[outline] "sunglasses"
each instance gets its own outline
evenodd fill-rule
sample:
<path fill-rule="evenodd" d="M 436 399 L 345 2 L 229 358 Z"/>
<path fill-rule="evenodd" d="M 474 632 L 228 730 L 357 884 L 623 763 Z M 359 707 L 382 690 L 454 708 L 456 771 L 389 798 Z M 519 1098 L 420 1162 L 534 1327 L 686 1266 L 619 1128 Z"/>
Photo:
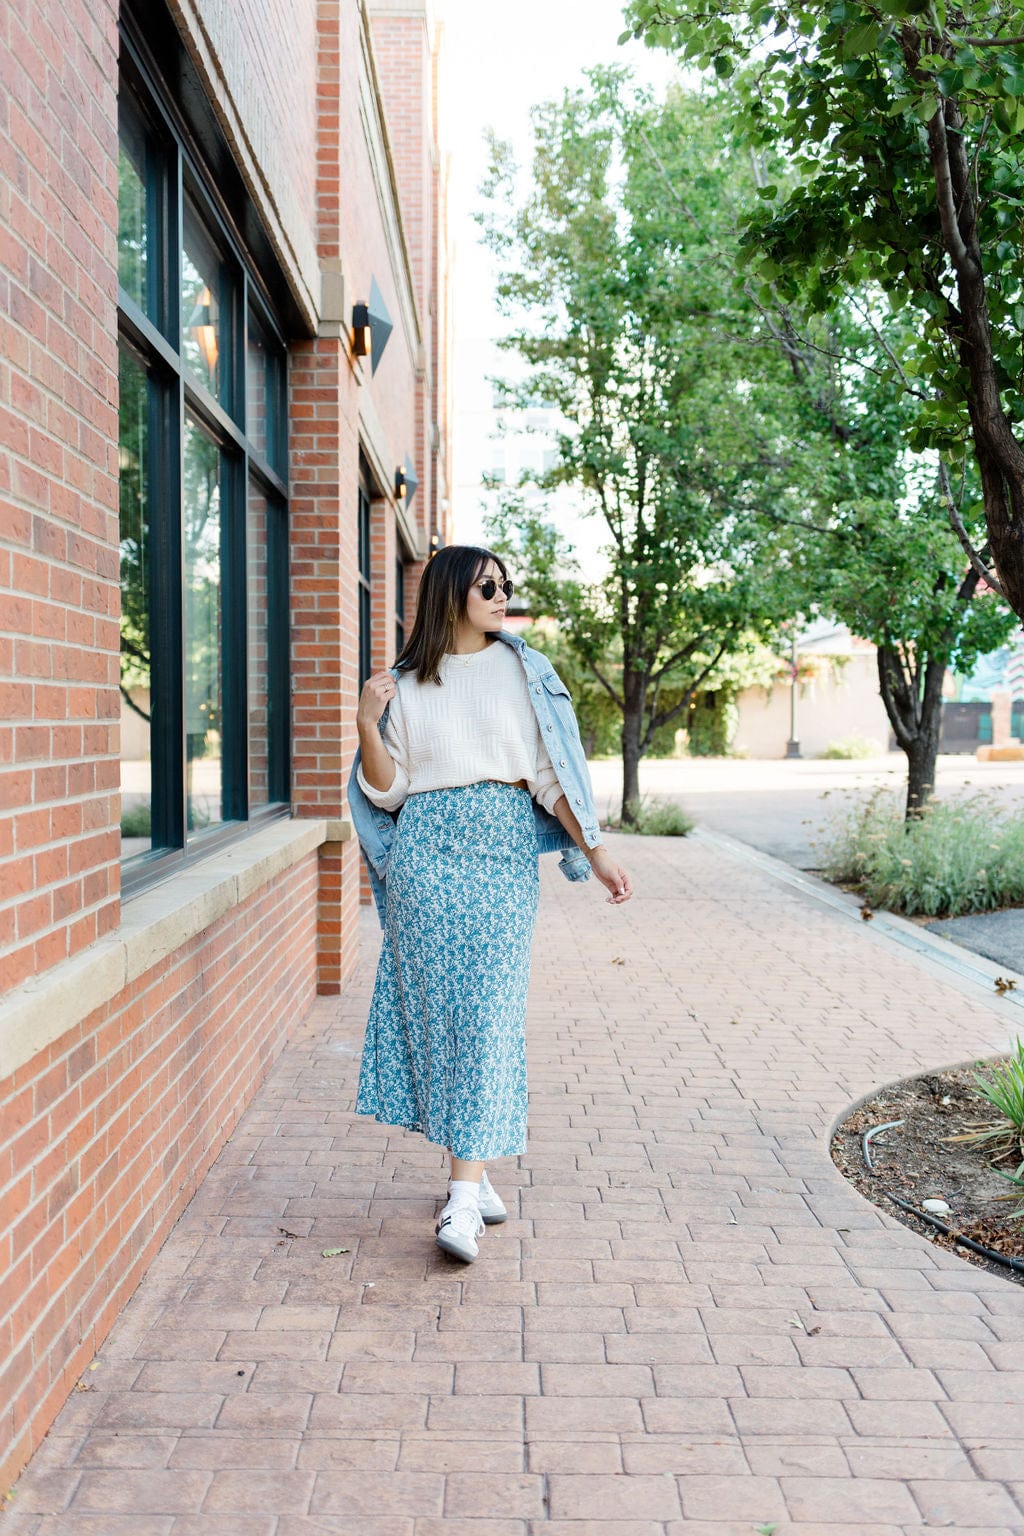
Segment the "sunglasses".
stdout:
<path fill-rule="evenodd" d="M 472 584 L 479 588 L 482 598 L 486 601 L 492 600 L 500 588 L 507 600 L 511 598 L 515 590 L 514 581 L 506 579 L 500 583 L 491 578 L 487 578 Z"/>

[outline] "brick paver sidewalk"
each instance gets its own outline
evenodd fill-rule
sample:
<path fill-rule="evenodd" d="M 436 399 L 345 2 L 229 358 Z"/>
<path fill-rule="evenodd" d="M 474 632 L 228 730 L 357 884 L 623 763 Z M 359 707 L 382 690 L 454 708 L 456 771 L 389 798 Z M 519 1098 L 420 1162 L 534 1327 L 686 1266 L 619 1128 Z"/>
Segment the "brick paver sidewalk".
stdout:
<path fill-rule="evenodd" d="M 940 1251 L 869 1206 L 833 1171 L 825 1145 L 831 1123 L 850 1101 L 893 1077 L 1006 1048 L 1016 1023 L 1011 1009 L 936 973 L 912 953 L 708 843 L 643 840 L 627 846 L 639 894 L 622 912 L 564 881 L 546 860 L 531 1009 L 531 1149 L 520 1165 L 494 1169 L 513 1218 L 486 1234 L 477 1265 L 467 1269 L 435 1252 L 430 1229 L 443 1183 L 441 1156 L 417 1138 L 379 1128 L 350 1114 L 372 963 L 342 999 L 319 1003 L 267 1083 L 21 1483 L 7 1530 L 24 1536 L 672 1536 L 750 1536 L 750 1532 L 887 1536 L 946 1526 L 962 1536 L 1008 1536 L 1024 1528 L 1024 1289 Z"/>

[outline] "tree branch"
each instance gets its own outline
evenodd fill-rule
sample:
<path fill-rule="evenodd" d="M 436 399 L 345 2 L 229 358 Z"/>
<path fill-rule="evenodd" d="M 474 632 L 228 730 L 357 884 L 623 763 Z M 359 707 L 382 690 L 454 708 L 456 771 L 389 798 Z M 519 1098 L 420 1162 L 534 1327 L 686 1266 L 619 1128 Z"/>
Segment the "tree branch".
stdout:
<path fill-rule="evenodd" d="M 670 668 L 691 655 L 699 648 L 705 637 L 701 635 L 694 640 L 678 650 L 662 665 L 650 673 L 650 681 L 658 684 Z"/>
<path fill-rule="evenodd" d="M 122 696 L 129 707 L 142 719 L 147 723 L 151 723 L 151 715 L 145 712 L 131 697 L 128 691 L 123 684 L 119 684 L 119 689 Z"/>
<path fill-rule="evenodd" d="M 625 708 L 624 699 L 619 696 L 594 662 L 588 661 L 588 665 L 596 678 L 612 699 L 618 708 L 624 712 Z"/>
<path fill-rule="evenodd" d="M 652 716 L 648 729 L 649 736 L 653 738 L 653 733 L 678 716 L 687 705 L 700 685 L 709 675 L 722 657 L 728 645 L 728 636 L 721 644 L 716 654 L 695 679 L 688 689 L 684 699 L 660 715 Z"/>
<path fill-rule="evenodd" d="M 980 554 L 975 550 L 964 525 L 952 491 L 945 462 L 940 459 L 939 466 L 939 477 L 942 493 L 946 502 L 950 523 L 976 573 L 1000 596 L 1008 602 L 1007 594 L 996 576 L 983 562 Z"/>
<path fill-rule="evenodd" d="M 937 206 L 946 247 L 958 272 L 973 264 L 959 227 L 950 169 L 944 106 L 940 105 L 928 124 L 928 136 L 936 188 Z"/>

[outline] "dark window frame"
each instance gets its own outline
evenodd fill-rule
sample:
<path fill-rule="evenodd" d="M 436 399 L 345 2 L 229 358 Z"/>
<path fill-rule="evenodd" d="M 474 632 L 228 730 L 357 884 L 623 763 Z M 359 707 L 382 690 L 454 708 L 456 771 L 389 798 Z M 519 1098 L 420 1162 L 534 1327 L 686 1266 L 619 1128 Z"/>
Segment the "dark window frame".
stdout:
<path fill-rule="evenodd" d="M 290 812 L 290 793 L 287 421 L 287 343 L 270 299 L 193 146 L 189 130 L 139 37 L 122 25 L 120 94 L 147 137 L 147 183 L 147 314 L 119 287 L 118 341 L 146 371 L 152 411 L 147 434 L 148 488 L 147 507 L 153 563 L 150 622 L 151 678 L 151 849 L 122 861 L 122 892 L 131 893 Z M 208 831 L 190 834 L 186 825 L 186 746 L 184 733 L 183 516 L 182 456 L 186 415 L 216 443 L 221 457 L 221 655 L 222 821 Z M 229 301 L 222 309 L 226 380 L 219 400 L 192 374 L 180 349 L 183 241 L 186 200 L 193 206 L 204 238 L 214 245 L 231 279 Z M 247 501 L 251 481 L 266 498 L 268 803 L 249 808 Z M 268 364 L 266 453 L 247 437 L 245 365 L 251 318 L 266 343 Z"/>
<path fill-rule="evenodd" d="M 358 634 L 358 686 L 360 691 L 373 671 L 372 660 L 373 630 L 372 625 L 372 587 L 373 577 L 372 554 L 372 504 L 368 480 L 361 469 L 358 483 L 357 520 L 357 572 Z"/>
<path fill-rule="evenodd" d="M 406 617 L 406 571 L 407 561 L 404 550 L 399 542 L 395 563 L 395 657 L 399 655 L 403 649 L 406 641 L 407 626 Z"/>

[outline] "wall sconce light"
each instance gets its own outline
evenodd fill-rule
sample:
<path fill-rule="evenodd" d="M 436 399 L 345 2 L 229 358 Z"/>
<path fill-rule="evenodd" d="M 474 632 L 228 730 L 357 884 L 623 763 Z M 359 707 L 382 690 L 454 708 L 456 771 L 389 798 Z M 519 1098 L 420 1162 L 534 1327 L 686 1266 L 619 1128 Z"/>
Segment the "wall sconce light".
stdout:
<path fill-rule="evenodd" d="M 401 501 L 411 502 L 417 491 L 419 483 L 411 460 L 407 455 L 404 466 L 396 467 L 394 485 L 396 498 Z"/>
<path fill-rule="evenodd" d="M 216 312 L 210 287 L 204 286 L 189 319 L 189 328 L 212 379 L 214 375 L 219 355 L 217 333 Z"/>
<path fill-rule="evenodd" d="M 363 357 L 370 354 L 372 342 L 372 330 L 368 305 L 362 301 L 353 305 L 352 318 L 352 351 L 354 356 Z"/>
<path fill-rule="evenodd" d="M 375 278 L 371 278 L 369 302 L 361 301 L 353 305 L 351 342 L 353 357 L 370 357 L 371 373 L 375 375 L 393 329 L 393 322 Z"/>

